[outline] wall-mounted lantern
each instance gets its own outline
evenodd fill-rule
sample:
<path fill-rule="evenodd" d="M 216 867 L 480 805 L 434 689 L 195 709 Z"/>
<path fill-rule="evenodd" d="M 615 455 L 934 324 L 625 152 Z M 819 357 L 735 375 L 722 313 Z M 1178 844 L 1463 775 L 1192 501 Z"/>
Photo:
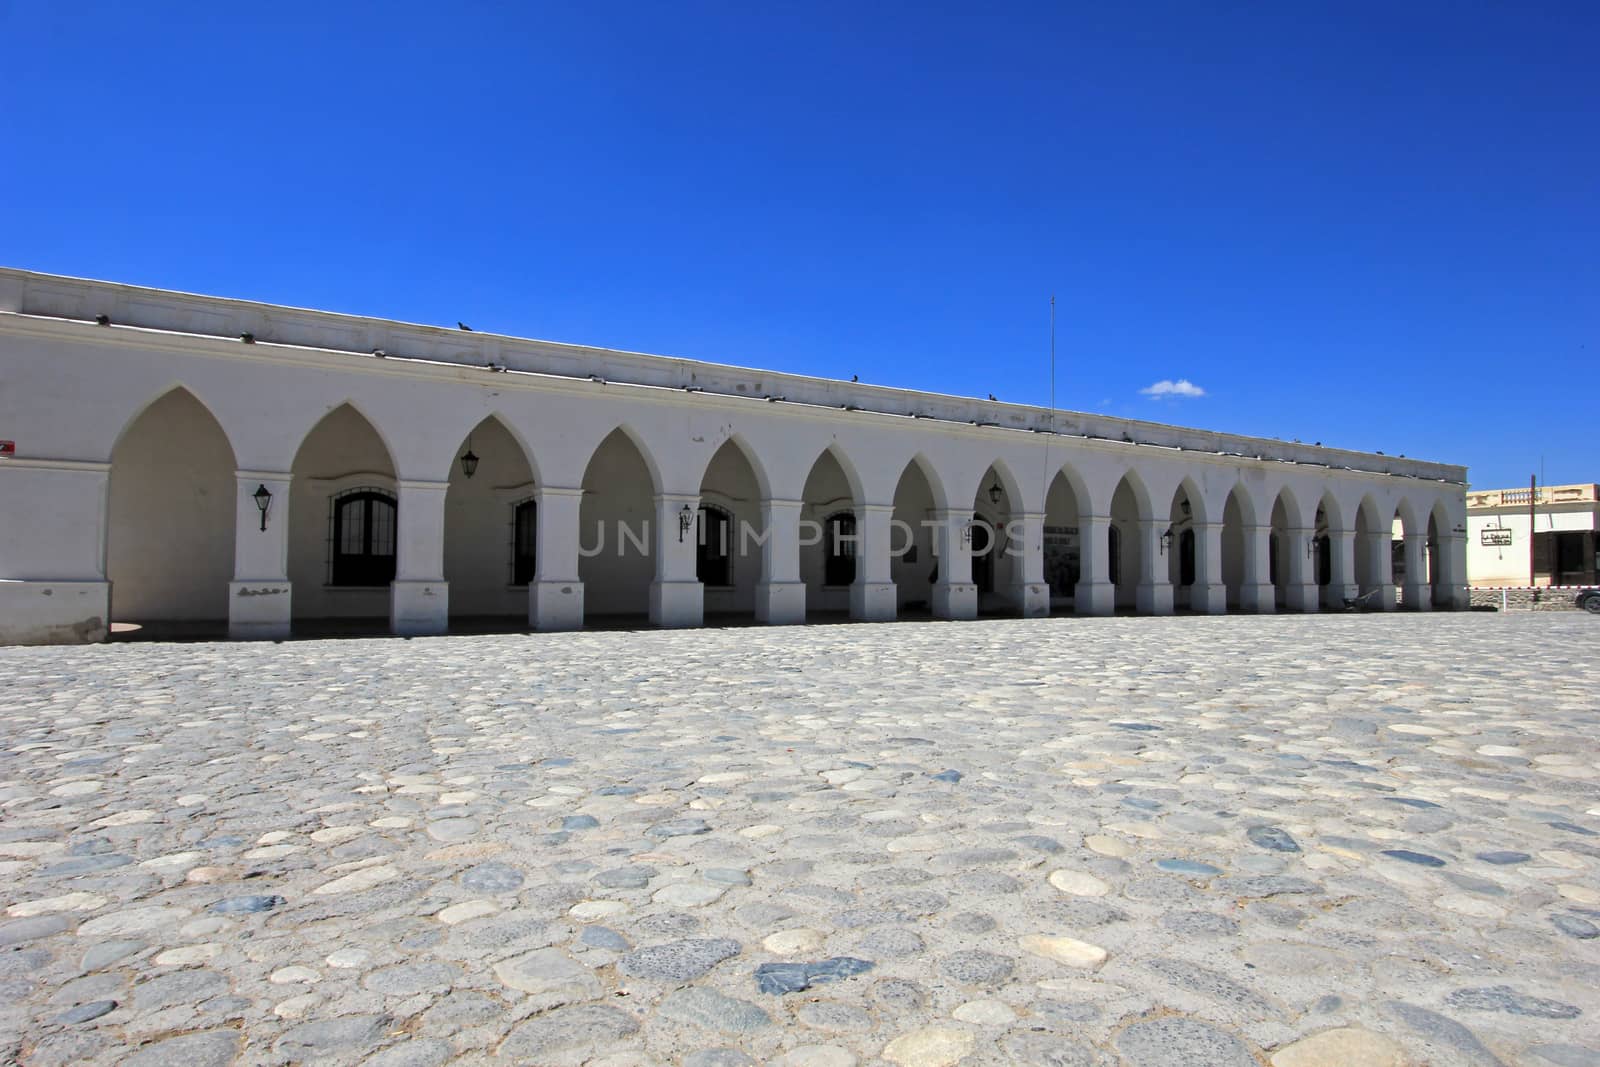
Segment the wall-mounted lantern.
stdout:
<path fill-rule="evenodd" d="M 992 504 L 998 505 L 1003 495 L 1004 491 L 997 477 L 995 481 L 988 490 L 988 495 Z"/>
<path fill-rule="evenodd" d="M 694 520 L 694 512 L 686 503 L 681 509 L 679 513 L 679 541 L 682 543 L 686 534 L 693 524 Z"/>
<path fill-rule="evenodd" d="M 479 457 L 472 451 L 470 434 L 469 435 L 466 452 L 459 458 L 463 473 L 466 478 L 471 479 L 474 475 L 479 463 Z"/>
<path fill-rule="evenodd" d="M 266 519 L 272 497 L 272 493 L 263 484 L 259 484 L 257 490 L 252 494 L 252 498 L 258 508 L 261 518 L 260 530 L 264 531 L 266 527 Z"/>

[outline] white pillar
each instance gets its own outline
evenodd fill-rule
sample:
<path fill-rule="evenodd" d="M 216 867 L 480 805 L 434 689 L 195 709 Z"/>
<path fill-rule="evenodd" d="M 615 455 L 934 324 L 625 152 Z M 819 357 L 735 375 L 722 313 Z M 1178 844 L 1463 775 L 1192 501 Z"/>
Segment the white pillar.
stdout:
<path fill-rule="evenodd" d="M 1328 534 L 1330 555 L 1330 581 L 1326 589 L 1324 606 L 1332 610 L 1342 610 L 1345 601 L 1357 597 L 1360 591 L 1356 574 L 1355 557 L 1355 532 L 1351 530 L 1330 530 Z"/>
<path fill-rule="evenodd" d="M 398 484 L 396 524 L 396 576 L 391 585 L 390 625 L 393 633 L 406 636 L 442 634 L 448 632 L 448 586 L 443 576 L 444 512 L 448 481 L 400 480 Z"/>
<path fill-rule="evenodd" d="M 678 628 L 702 626 L 704 614 L 703 587 L 697 576 L 697 527 L 694 522 L 700 501 L 699 492 L 667 492 L 655 496 L 655 578 L 650 587 L 650 622 L 656 626 Z M 686 508 L 690 521 L 685 529 L 683 519 Z"/>
<path fill-rule="evenodd" d="M 1050 589 L 1044 577 L 1043 538 L 1045 515 L 1041 513 L 1020 513 L 1013 515 L 1008 525 L 1006 552 L 1012 556 L 1013 571 L 1018 577 L 1010 589 L 1011 598 L 1025 618 L 1047 617 L 1050 612 Z"/>
<path fill-rule="evenodd" d="M 1389 529 L 1366 533 L 1369 563 L 1368 574 L 1364 576 L 1361 583 L 1368 591 L 1376 590 L 1376 603 L 1371 606 L 1384 611 L 1395 610 L 1395 589 L 1392 577 L 1392 535 Z"/>
<path fill-rule="evenodd" d="M 1452 533 L 1441 533 L 1438 538 L 1443 580 L 1450 608 L 1454 610 L 1467 610 L 1470 606 L 1470 593 L 1468 588 L 1466 562 L 1467 554 L 1467 543 L 1464 535 Z"/>
<path fill-rule="evenodd" d="M 1109 578 L 1109 533 L 1111 518 L 1104 515 L 1079 515 L 1081 577 L 1075 589 L 1075 605 L 1077 613 L 1083 615 L 1108 616 L 1115 612 L 1115 587 Z"/>
<path fill-rule="evenodd" d="M 1245 611 L 1264 614 L 1275 613 L 1275 588 L 1271 582 L 1270 553 L 1270 540 L 1272 529 L 1270 525 L 1243 525 L 1242 530 L 1244 564 L 1240 596 L 1240 608 Z"/>
<path fill-rule="evenodd" d="M 855 579 L 850 590 L 850 609 L 852 619 L 863 621 L 892 621 L 897 616 L 897 597 L 895 584 L 892 580 L 890 549 L 894 508 L 892 504 L 866 504 L 856 507 L 858 547 Z"/>
<path fill-rule="evenodd" d="M 1289 528 L 1282 531 L 1280 546 L 1279 567 L 1286 580 L 1285 606 L 1291 611 L 1314 612 L 1318 610 L 1317 561 L 1315 550 L 1314 530 L 1301 528 Z"/>
<path fill-rule="evenodd" d="M 235 560 L 233 580 L 229 583 L 228 634 L 233 639 L 285 639 L 291 634 L 291 586 L 287 574 L 291 473 L 244 470 L 236 471 Z M 264 515 L 254 496 L 261 487 L 271 495 Z"/>
<path fill-rule="evenodd" d="M 105 641 L 109 633 L 111 588 L 105 574 L 109 463 L 14 458 L 0 459 L 0 509 L 5 533 L 0 539 L 0 644 L 61 644 Z"/>
<path fill-rule="evenodd" d="M 932 589 L 932 605 L 934 617 L 944 619 L 974 619 L 977 615 L 977 589 L 971 578 L 972 553 L 975 547 L 971 542 L 970 526 L 973 520 L 972 512 L 953 509 L 939 509 L 934 512 L 934 539 L 935 553 L 938 558 L 938 578 Z"/>
<path fill-rule="evenodd" d="M 1402 589 L 1403 604 L 1408 610 L 1427 611 L 1432 609 L 1432 591 L 1425 560 L 1427 538 L 1424 532 L 1414 533 L 1408 530 L 1404 536 L 1405 579 Z"/>
<path fill-rule="evenodd" d="M 1169 615 L 1173 613 L 1174 594 L 1170 578 L 1167 554 L 1177 550 L 1176 538 L 1170 545 L 1162 541 L 1171 524 L 1161 520 L 1140 520 L 1137 524 L 1138 549 L 1140 556 L 1140 572 L 1136 589 L 1136 606 L 1139 613 L 1149 615 Z"/>
<path fill-rule="evenodd" d="M 535 491 L 536 523 L 535 579 L 529 584 L 529 624 L 538 631 L 561 631 L 582 629 L 584 620 L 584 587 L 578 576 L 581 538 L 580 518 L 583 490 L 579 488 L 546 486 Z"/>
<path fill-rule="evenodd" d="M 806 587 L 800 576 L 799 524 L 803 506 L 802 500 L 766 499 L 762 501 L 762 528 L 757 534 L 764 538 L 761 545 L 762 573 L 755 591 L 755 618 L 769 624 L 797 624 L 806 621 Z M 742 545 L 745 532 L 741 530 L 737 535 Z"/>
<path fill-rule="evenodd" d="M 1226 587 L 1222 579 L 1222 523 L 1195 523 L 1192 527 L 1195 535 L 1196 553 L 1196 578 L 1191 588 L 1190 608 L 1193 612 L 1220 615 L 1227 612 Z"/>

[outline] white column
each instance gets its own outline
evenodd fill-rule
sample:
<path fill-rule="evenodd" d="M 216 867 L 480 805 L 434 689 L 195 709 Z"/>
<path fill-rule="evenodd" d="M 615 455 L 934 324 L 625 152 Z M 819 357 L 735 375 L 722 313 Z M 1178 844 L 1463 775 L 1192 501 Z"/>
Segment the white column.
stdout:
<path fill-rule="evenodd" d="M 1343 610 L 1345 601 L 1359 596 L 1359 583 L 1356 576 L 1355 559 L 1355 532 L 1351 530 L 1330 530 L 1328 534 L 1330 546 L 1330 581 L 1325 592 L 1324 606 L 1332 610 Z"/>
<path fill-rule="evenodd" d="M 287 574 L 291 473 L 243 470 L 236 472 L 235 556 L 234 579 L 229 583 L 228 634 L 233 639 L 285 639 L 291 634 L 291 586 Z M 271 494 L 264 515 L 254 496 L 261 487 Z"/>
<path fill-rule="evenodd" d="M 560 631 L 581 629 L 584 621 L 584 588 L 578 577 L 581 539 L 580 516 L 583 492 L 582 488 L 546 486 L 535 491 L 536 523 L 535 577 L 529 586 L 529 624 L 538 631 Z"/>
<path fill-rule="evenodd" d="M 1403 604 L 1407 610 L 1427 611 L 1432 609 L 1432 592 L 1425 560 L 1427 535 L 1422 532 L 1414 533 L 1407 531 L 1404 536 L 1405 580 L 1402 589 Z"/>
<path fill-rule="evenodd" d="M 1243 574 L 1240 595 L 1240 610 L 1263 614 L 1275 612 L 1275 590 L 1270 580 L 1270 546 L 1271 526 L 1244 525 L 1242 529 L 1243 549 Z"/>
<path fill-rule="evenodd" d="M 1394 542 L 1394 535 L 1385 529 L 1366 534 L 1364 548 L 1374 576 L 1373 587 L 1379 591 L 1373 606 L 1381 611 L 1395 611 Z"/>
<path fill-rule="evenodd" d="M 0 540 L 0 644 L 61 644 L 105 641 L 109 633 L 111 588 L 105 573 L 109 463 L 16 458 L 0 459 L 0 511 L 5 531 Z"/>
<path fill-rule="evenodd" d="M 1075 588 L 1075 604 L 1077 615 L 1107 616 L 1113 614 L 1115 605 L 1115 587 L 1110 580 L 1109 567 L 1109 530 L 1112 519 L 1104 515 L 1079 515 L 1081 578 Z"/>
<path fill-rule="evenodd" d="M 1195 523 L 1192 527 L 1195 535 L 1196 551 L 1196 578 L 1191 588 L 1191 610 L 1197 613 L 1222 615 L 1227 611 L 1226 587 L 1222 579 L 1222 523 Z"/>
<path fill-rule="evenodd" d="M 762 538 L 762 575 L 755 591 L 755 615 L 758 621 L 770 624 L 797 624 L 806 621 L 806 587 L 800 576 L 799 524 L 804 501 L 783 499 L 763 499 L 762 504 L 762 529 L 756 533 Z M 740 544 L 744 543 L 744 530 L 736 533 Z"/>
<path fill-rule="evenodd" d="M 977 614 L 977 589 L 971 578 L 972 546 L 968 529 L 972 521 L 972 512 L 953 509 L 941 509 L 934 512 L 934 537 L 935 553 L 938 558 L 938 578 L 932 589 L 932 605 L 934 617 L 944 619 L 975 619 Z"/>
<path fill-rule="evenodd" d="M 1142 520 L 1137 523 L 1138 550 L 1140 554 L 1140 572 L 1136 589 L 1136 606 L 1139 613 L 1150 615 L 1169 615 L 1173 613 L 1174 594 L 1170 578 L 1167 554 L 1177 550 L 1176 537 L 1170 545 L 1163 543 L 1163 537 L 1169 528 L 1169 523 L 1161 520 Z"/>
<path fill-rule="evenodd" d="M 1467 579 L 1467 543 L 1464 535 L 1452 533 L 1441 533 L 1438 538 L 1444 584 L 1447 594 L 1450 608 L 1454 610 L 1467 610 L 1470 605 L 1470 595 Z"/>
<path fill-rule="evenodd" d="M 655 579 L 651 584 L 649 614 L 651 623 L 657 626 L 675 628 L 703 626 L 704 607 L 703 588 L 697 576 L 697 527 L 695 522 L 700 501 L 699 492 L 665 492 L 654 497 L 655 507 L 654 525 Z M 686 508 L 689 521 L 686 528 L 683 522 Z"/>
<path fill-rule="evenodd" d="M 1010 589 L 1012 600 L 1019 608 L 1023 618 L 1047 617 L 1050 612 L 1050 589 L 1044 578 L 1043 535 L 1045 517 L 1044 513 L 1020 513 L 1013 515 L 1008 525 L 1006 552 L 1012 555 L 1013 573 L 1019 576 Z"/>
<path fill-rule="evenodd" d="M 860 621 L 892 621 L 897 616 L 897 597 L 895 584 L 892 580 L 890 549 L 894 507 L 890 504 L 863 504 L 856 508 L 858 547 L 855 578 L 850 591 L 851 618 Z"/>
<path fill-rule="evenodd" d="M 397 635 L 412 636 L 442 634 L 448 632 L 448 586 L 443 577 L 444 508 L 448 485 L 446 481 L 400 480 L 398 484 L 396 524 L 396 576 L 391 585 L 390 630 Z"/>
<path fill-rule="evenodd" d="M 1290 611 L 1313 612 L 1318 611 L 1317 561 L 1315 553 L 1314 531 L 1302 528 L 1290 528 L 1282 531 L 1279 566 L 1286 577 L 1286 606 Z"/>

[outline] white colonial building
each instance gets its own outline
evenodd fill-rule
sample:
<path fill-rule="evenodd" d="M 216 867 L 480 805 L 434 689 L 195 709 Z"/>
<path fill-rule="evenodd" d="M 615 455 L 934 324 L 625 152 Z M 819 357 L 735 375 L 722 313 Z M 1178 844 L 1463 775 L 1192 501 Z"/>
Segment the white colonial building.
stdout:
<path fill-rule="evenodd" d="M 0 642 L 101 641 L 114 620 L 154 627 L 208 623 L 236 637 L 280 637 L 381 621 L 398 634 L 431 634 L 488 624 L 556 631 L 611 617 L 687 627 L 721 615 L 785 624 L 832 616 L 884 621 L 909 612 L 959 620 L 983 613 L 1314 611 L 1360 597 L 1383 609 L 1397 606 L 1392 529 L 1403 546 L 1399 605 L 1419 610 L 1466 607 L 1464 468 L 1045 409 L 0 269 Z"/>

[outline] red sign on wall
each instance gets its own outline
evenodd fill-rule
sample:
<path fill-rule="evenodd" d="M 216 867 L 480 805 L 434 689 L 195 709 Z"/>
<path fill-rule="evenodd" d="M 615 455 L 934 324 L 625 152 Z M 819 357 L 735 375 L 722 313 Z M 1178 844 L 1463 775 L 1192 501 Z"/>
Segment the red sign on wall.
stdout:
<path fill-rule="evenodd" d="M 15 442 L 8 440 L 0 440 L 0 456 L 11 456 L 15 455 Z"/>

